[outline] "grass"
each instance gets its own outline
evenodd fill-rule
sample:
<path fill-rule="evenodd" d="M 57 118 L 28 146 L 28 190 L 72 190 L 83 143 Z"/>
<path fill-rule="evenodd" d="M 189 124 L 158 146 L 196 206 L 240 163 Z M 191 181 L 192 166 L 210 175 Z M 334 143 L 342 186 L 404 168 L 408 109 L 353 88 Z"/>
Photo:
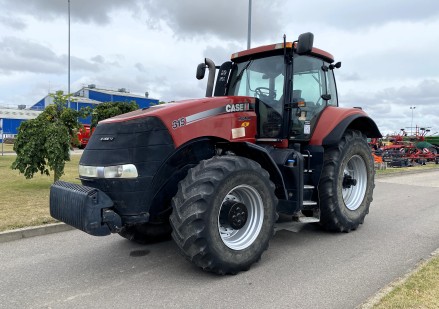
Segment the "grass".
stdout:
<path fill-rule="evenodd" d="M 410 172 L 427 170 L 432 169 L 439 169 L 439 164 L 435 164 L 433 161 L 433 163 L 429 163 L 425 165 L 422 165 L 410 167 L 401 167 L 389 168 L 382 170 L 376 170 L 376 175 L 385 175 L 403 173 Z"/>
<path fill-rule="evenodd" d="M 3 149 L 3 153 L 11 153 L 15 152 L 13 150 L 13 144 L 6 144 L 0 143 L 0 156 L 2 152 Z"/>
<path fill-rule="evenodd" d="M 11 155 L 0 156 L 0 231 L 7 230 L 56 222 L 49 214 L 49 188 L 53 181 L 53 175 L 47 176 L 38 174 L 32 179 L 27 179 L 16 170 L 9 168 L 16 157 Z M 79 180 L 75 179 L 77 176 L 77 168 L 80 156 L 78 155 L 71 155 L 71 161 L 66 162 L 65 173 L 60 180 L 79 183 Z"/>
<path fill-rule="evenodd" d="M 418 270 L 381 299 L 380 302 L 373 307 L 375 309 L 423 308 L 439 308 L 439 256 L 436 256 L 428 262 L 422 265 L 419 270 Z"/>

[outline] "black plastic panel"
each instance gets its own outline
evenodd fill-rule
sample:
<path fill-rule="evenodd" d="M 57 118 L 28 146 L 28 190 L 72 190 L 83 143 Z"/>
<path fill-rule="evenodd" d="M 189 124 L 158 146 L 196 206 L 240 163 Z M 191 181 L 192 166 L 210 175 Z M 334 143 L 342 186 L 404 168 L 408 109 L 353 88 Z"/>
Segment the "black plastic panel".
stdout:
<path fill-rule="evenodd" d="M 122 216 L 137 216 L 146 214 L 150 208 L 152 180 L 168 157 L 175 151 L 175 147 L 171 135 L 160 119 L 152 116 L 138 119 L 121 122 L 99 124 L 93 134 L 80 160 L 80 164 L 94 166 L 108 166 L 126 164 L 134 164 L 138 171 L 139 177 L 135 179 L 82 179 L 83 185 L 97 188 L 105 192 L 113 201 L 115 211 Z"/>

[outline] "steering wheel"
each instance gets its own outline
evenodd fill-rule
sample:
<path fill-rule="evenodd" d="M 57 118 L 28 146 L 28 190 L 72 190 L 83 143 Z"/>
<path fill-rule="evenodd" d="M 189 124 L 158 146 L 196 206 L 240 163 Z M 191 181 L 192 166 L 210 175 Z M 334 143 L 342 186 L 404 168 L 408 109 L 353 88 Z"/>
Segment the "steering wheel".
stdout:
<path fill-rule="evenodd" d="M 276 95 L 274 91 L 272 91 L 267 87 L 257 87 L 254 91 L 256 96 L 259 98 L 267 98 L 273 100 L 275 99 Z"/>

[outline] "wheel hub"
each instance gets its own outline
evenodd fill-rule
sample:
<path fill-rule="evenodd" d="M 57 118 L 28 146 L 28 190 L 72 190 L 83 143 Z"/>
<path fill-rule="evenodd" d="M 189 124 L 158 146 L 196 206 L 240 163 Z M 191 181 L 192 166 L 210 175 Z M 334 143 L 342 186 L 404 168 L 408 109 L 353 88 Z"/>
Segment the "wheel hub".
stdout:
<path fill-rule="evenodd" d="M 237 230 L 241 229 L 245 225 L 247 221 L 248 215 L 248 211 L 246 206 L 242 203 L 233 200 L 229 200 L 224 203 L 222 207 L 221 214 L 222 220 L 226 226 L 230 226 L 232 229 Z"/>
<path fill-rule="evenodd" d="M 347 189 L 353 187 L 351 186 L 356 186 L 357 182 L 358 181 L 351 176 L 352 175 L 345 174 L 343 180 L 343 184 L 342 182 L 343 189 Z"/>
<path fill-rule="evenodd" d="M 262 228 L 264 221 L 264 204 L 261 196 L 255 188 L 249 185 L 242 184 L 235 187 L 226 195 L 221 204 L 218 215 L 218 231 L 223 242 L 226 246 L 233 250 L 242 250 L 251 246 L 258 236 Z"/>

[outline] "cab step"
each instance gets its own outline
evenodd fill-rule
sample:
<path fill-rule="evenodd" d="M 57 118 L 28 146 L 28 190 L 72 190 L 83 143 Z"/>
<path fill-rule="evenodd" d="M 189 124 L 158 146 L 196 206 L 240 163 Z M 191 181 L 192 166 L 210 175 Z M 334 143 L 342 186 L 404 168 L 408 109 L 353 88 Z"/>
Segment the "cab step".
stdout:
<path fill-rule="evenodd" d="M 317 202 L 315 201 L 303 201 L 303 206 L 316 206 L 317 204 Z"/>
<path fill-rule="evenodd" d="M 303 223 L 313 223 L 320 222 L 320 212 L 318 211 L 313 211 L 314 216 L 305 216 L 300 210 L 299 212 L 298 212 L 292 217 L 293 221 Z"/>
<path fill-rule="evenodd" d="M 315 217 L 310 217 L 302 216 L 300 217 L 294 217 L 294 219 L 298 221 L 295 222 L 306 223 L 313 223 L 320 222 L 320 219 Z"/>

